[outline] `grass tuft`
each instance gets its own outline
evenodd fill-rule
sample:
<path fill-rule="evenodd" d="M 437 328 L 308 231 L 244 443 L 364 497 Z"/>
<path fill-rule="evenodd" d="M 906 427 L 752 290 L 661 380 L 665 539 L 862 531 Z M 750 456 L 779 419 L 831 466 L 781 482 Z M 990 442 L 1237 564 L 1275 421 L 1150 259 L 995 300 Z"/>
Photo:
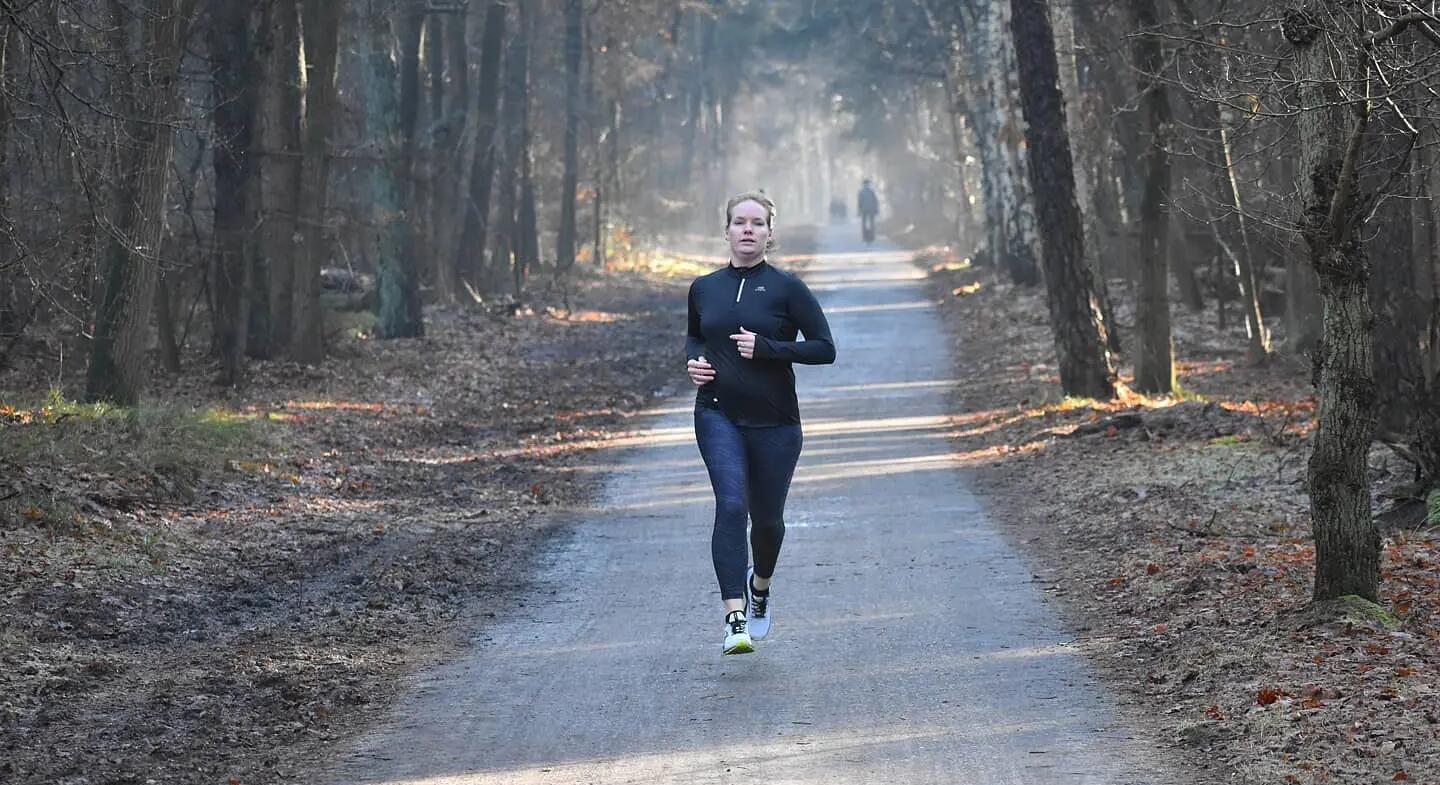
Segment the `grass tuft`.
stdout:
<path fill-rule="evenodd" d="M 0 483 L 0 517 L 40 525 L 55 531 L 85 531 L 91 529 L 85 511 L 96 512 L 105 506 L 126 507 L 141 499 L 162 500 L 191 497 L 194 488 L 204 477 L 222 472 L 232 461 L 273 451 L 267 424 L 257 415 L 217 407 L 149 406 L 134 408 L 74 401 L 53 388 L 40 399 L 28 402 L 0 401 L 0 463 L 9 482 Z"/>

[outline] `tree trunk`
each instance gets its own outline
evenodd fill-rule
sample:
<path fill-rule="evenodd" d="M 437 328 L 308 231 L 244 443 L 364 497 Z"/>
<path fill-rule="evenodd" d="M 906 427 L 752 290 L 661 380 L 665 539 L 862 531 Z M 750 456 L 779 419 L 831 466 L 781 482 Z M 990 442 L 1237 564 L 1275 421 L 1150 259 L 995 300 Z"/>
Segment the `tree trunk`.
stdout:
<path fill-rule="evenodd" d="M 296 0 L 273 0 L 267 11 L 274 19 L 262 20 L 258 36 L 262 111 L 257 116 L 263 154 L 260 161 L 259 196 L 261 211 L 256 268 L 251 280 L 254 291 L 249 354 L 265 359 L 287 350 L 291 334 L 293 295 L 300 252 L 299 200 L 302 189 L 302 95 L 300 79 L 300 43 L 299 12 Z"/>
<path fill-rule="evenodd" d="M 1084 257 L 1094 282 L 1103 320 L 1106 328 L 1107 346 L 1117 356 L 1123 351 L 1108 285 L 1105 261 L 1100 254 L 1088 162 L 1089 156 L 1083 132 L 1083 96 L 1080 90 L 1076 57 L 1075 20 L 1075 0 L 1050 0 L 1048 4 L 1056 48 L 1059 82 L 1073 157 L 1073 170 L 1076 200 L 1084 233 Z M 1146 264 L 1142 255 L 1141 264 Z"/>
<path fill-rule="evenodd" d="M 1070 150 L 1058 80 L 1055 49 L 1044 0 L 1011 0 L 1011 24 L 1018 64 L 1021 101 L 1027 126 L 1026 135 L 1030 157 L 1028 171 L 1037 210 L 1049 308 L 1059 361 L 1062 386 L 1066 394 L 1109 400 L 1115 395 L 1105 333 L 1093 284 L 1084 262 L 1083 229 L 1075 199 Z"/>
<path fill-rule="evenodd" d="M 1086 258 L 1097 281 L 1104 280 L 1103 261 L 1100 257 L 1088 162 L 1090 157 L 1084 132 L 1083 96 L 1080 90 L 1077 64 L 1074 3 L 1078 0 L 1051 0 L 1049 5 L 1056 45 L 1057 62 L 1061 88 L 1066 108 L 1067 132 L 1071 140 L 1074 153 L 1074 174 L 1077 202 L 1086 236 Z M 1141 265 L 1146 264 L 1142 256 Z"/>
<path fill-rule="evenodd" d="M 12 244 L 8 239 L 0 240 L 0 369 L 4 368 L 4 359 L 12 342 L 18 337 L 20 321 L 18 274 L 17 265 L 13 260 Z M 11 104 L 12 86 L 11 69 L 18 56 L 19 37 L 17 24 L 5 23 L 0 25 L 0 172 L 8 172 L 9 158 L 9 137 L 13 116 Z M 0 231 L 8 237 L 11 231 L 10 203 L 8 183 L 0 179 Z"/>
<path fill-rule="evenodd" d="M 487 275 L 487 290 L 500 291 L 508 286 L 514 288 L 517 271 L 522 265 L 523 253 L 518 220 L 519 200 L 518 196 L 520 161 L 523 151 L 522 107 L 525 101 L 525 70 L 526 48 L 524 38 L 526 20 L 522 14 L 517 20 L 518 31 L 507 42 L 504 57 L 504 93 L 499 134 L 502 140 L 497 166 L 497 203 L 496 230 L 491 268 Z"/>
<path fill-rule="evenodd" d="M 119 208 L 115 231 L 107 243 L 103 294 L 98 306 L 85 395 L 87 401 L 106 401 L 125 406 L 137 405 L 148 374 L 145 359 L 157 272 L 157 252 L 164 223 L 165 201 L 173 143 L 170 121 L 178 95 L 180 61 L 193 0 L 159 0 L 147 6 L 143 22 L 143 50 L 139 53 L 148 63 L 131 78 L 136 94 L 129 99 L 136 115 L 126 122 L 128 143 L 123 153 L 123 170 L 129 177 Z"/>
<path fill-rule="evenodd" d="M 564 170 L 560 197 L 561 205 L 561 219 L 556 248 L 557 269 L 562 272 L 568 271 L 575 262 L 577 230 L 576 221 L 576 195 L 579 165 L 578 156 L 578 138 L 581 108 L 581 91 L 580 78 L 583 48 L 583 0 L 565 0 L 566 105 L 564 135 Z"/>
<path fill-rule="evenodd" d="M 408 231 L 410 248 L 406 255 L 413 267 L 417 287 L 424 281 L 435 283 L 439 275 L 435 262 L 435 225 L 432 221 L 438 183 L 434 167 L 437 149 L 434 143 L 439 130 L 438 122 L 444 106 L 443 67 L 440 44 L 443 38 L 444 13 L 428 13 L 422 10 L 426 5 L 412 3 L 407 13 L 418 20 L 417 37 L 413 50 L 407 47 L 408 41 L 402 41 L 402 68 L 408 70 L 411 62 L 409 52 L 415 51 L 414 63 L 416 70 L 415 126 L 409 129 L 407 146 L 406 213 L 410 226 Z M 425 145 L 426 154 L 421 154 L 417 134 L 423 118 L 429 144 Z"/>
<path fill-rule="evenodd" d="M 432 238 L 432 263 L 435 269 L 436 296 L 441 302 L 454 303 L 459 299 L 460 287 L 455 252 L 465 211 L 462 205 L 474 160 L 474 102 L 469 85 L 469 57 L 466 31 L 469 11 L 465 15 L 452 18 L 447 22 L 444 42 L 446 69 L 451 83 L 446 113 L 436 121 L 443 131 L 435 146 L 440 158 L 433 164 Z M 451 168 L 450 162 L 458 162 L 458 166 Z"/>
<path fill-rule="evenodd" d="M 446 30 L 448 13 L 432 13 L 426 20 L 424 56 L 426 69 L 430 80 L 428 97 L 430 121 L 432 127 L 438 128 L 444 120 L 446 112 L 445 57 L 447 39 Z M 459 17 L 455 17 L 454 21 L 459 21 Z"/>
<path fill-rule="evenodd" d="M 1040 282 L 1040 270 L 1035 257 L 1035 247 L 1021 231 L 1024 220 L 1028 218 L 1022 203 L 1025 195 L 1024 184 L 1012 169 L 1009 150 L 1019 145 L 1020 133 L 1011 121 L 1008 78 L 1010 41 L 1004 23 L 1006 7 L 1000 2 L 974 8 L 966 6 L 970 24 L 962 25 L 967 37 L 960 49 L 964 53 L 968 78 L 956 81 L 973 85 L 974 92 L 968 101 L 975 145 L 981 162 L 987 248 L 993 263 L 1006 271 L 1010 280 L 1018 285 L 1031 286 Z"/>
<path fill-rule="evenodd" d="M 456 250 L 455 265 L 460 276 L 476 286 L 483 286 L 481 279 L 485 269 L 484 259 L 489 230 L 491 194 L 500 139 L 497 133 L 498 107 L 500 94 L 499 85 L 507 8 L 507 4 L 498 0 L 491 0 L 486 13 L 484 34 L 482 43 L 478 94 L 476 111 L 477 123 L 473 165 L 468 185 L 468 197 L 465 201 L 464 227 Z"/>
<path fill-rule="evenodd" d="M 539 264 L 540 258 L 535 189 L 533 174 L 533 149 L 530 119 L 531 88 L 530 81 L 531 42 L 534 38 L 535 24 L 533 3 L 521 3 L 519 10 L 520 31 L 517 36 L 518 52 L 509 87 L 512 92 L 507 94 L 507 102 L 514 96 L 514 104 L 508 110 L 517 124 L 517 146 L 511 165 L 519 167 L 518 180 L 519 189 L 514 239 L 515 251 L 512 272 L 515 298 L 520 299 L 524 282 L 531 270 Z"/>
<path fill-rule="evenodd" d="M 301 0 L 305 56 L 307 70 L 302 171 L 298 221 L 304 248 L 296 264 L 290 350 L 293 359 L 303 363 L 317 364 L 324 359 L 324 316 L 320 299 L 320 272 L 329 257 L 330 247 L 326 224 L 329 186 L 330 148 L 337 105 L 336 80 L 340 21 L 345 4 L 344 0 Z"/>
<path fill-rule="evenodd" d="M 1374 428 L 1371 317 L 1368 293 L 1368 267 L 1357 222 L 1357 169 L 1369 118 L 1367 53 L 1354 45 L 1354 30 L 1328 29 L 1333 17 L 1314 8 L 1334 9 L 1339 3 L 1332 0 L 1306 10 L 1288 11 L 1281 30 L 1296 50 L 1302 112 L 1297 116 L 1300 135 L 1304 202 L 1303 231 L 1322 290 L 1324 336 L 1317 361 L 1319 406 L 1308 477 L 1312 523 L 1316 545 L 1315 600 L 1329 600 L 1352 594 L 1374 601 L 1378 599 L 1379 536 L 1372 520 L 1367 458 Z M 1339 78 L 1357 92 L 1342 95 Z"/>
<path fill-rule="evenodd" d="M 1043 246 L 1038 236 L 1037 218 L 1031 179 L 1027 176 L 1032 150 L 1022 150 L 1026 137 L 1021 107 L 1009 98 L 1020 90 L 1016 48 L 1012 35 L 1007 34 L 1011 7 L 1003 2 L 990 3 L 992 21 L 991 28 L 993 58 L 991 67 L 992 97 L 995 102 L 1005 170 L 1004 187 L 1010 192 L 1006 198 L 1006 252 L 1011 264 L 1019 268 L 1034 266 Z"/>
<path fill-rule="evenodd" d="M 597 192 L 595 208 L 595 249 L 596 263 L 600 269 L 606 269 L 608 263 L 606 210 L 609 202 L 616 200 L 619 190 L 619 128 L 622 115 L 620 101 L 614 97 L 610 101 L 605 135 L 603 139 L 606 149 L 602 155 L 597 149 L 596 161 L 597 173 Z"/>
<path fill-rule="evenodd" d="M 168 374 L 178 374 L 182 371 L 180 352 L 174 330 L 174 314 L 168 277 L 163 270 L 157 273 L 157 291 L 155 301 L 155 316 L 158 333 L 158 341 L 162 366 Z"/>
<path fill-rule="evenodd" d="M 1050 0 L 1050 21 L 1056 37 L 1056 65 L 1060 66 L 1060 91 L 1066 103 L 1066 132 L 1074 146 L 1074 175 L 1076 179 L 1076 205 L 1080 207 L 1080 219 L 1086 229 L 1086 256 L 1094 256 L 1094 210 L 1090 202 L 1090 169 L 1086 165 L 1087 152 L 1084 148 L 1084 113 L 1080 108 L 1084 101 L 1080 94 L 1080 73 L 1076 66 L 1076 20 L 1074 16 L 1074 0 Z"/>
<path fill-rule="evenodd" d="M 414 138 L 419 81 L 414 59 L 418 59 L 419 27 L 424 18 L 417 11 L 397 22 L 407 28 L 401 44 L 402 72 L 398 72 L 392 54 L 393 33 L 389 2 L 371 0 L 368 16 L 369 35 L 364 107 L 367 132 L 374 150 L 369 159 L 369 201 L 372 211 L 369 223 L 375 235 L 379 319 L 378 334 L 383 338 L 418 337 L 424 334 L 414 255 L 413 232 L 407 210 L 407 194 L 414 193 L 414 185 L 407 178 L 414 152 Z"/>
<path fill-rule="evenodd" d="M 1004 187 L 1002 180 L 1006 175 L 997 137 L 991 130 L 991 114 L 985 109 L 975 110 L 967 105 L 960 109 L 970 120 L 971 137 L 980 163 L 985 255 L 990 264 L 997 268 L 1004 268 L 1014 284 L 1030 286 L 1039 282 L 1039 268 L 1033 265 L 1021 267 L 1007 264 L 1005 229 L 1006 206 L 1003 200 Z M 966 100 L 958 87 L 953 87 L 954 102 L 959 103 Z"/>
<path fill-rule="evenodd" d="M 256 112 L 255 86 L 251 78 L 250 4 L 220 2 L 212 6 L 208 39 L 213 68 L 214 176 L 214 242 L 211 278 L 216 340 L 221 366 L 218 382 L 226 387 L 238 384 L 247 335 L 249 293 L 245 285 L 251 257 L 250 229 L 253 216 L 249 200 L 252 190 L 252 119 Z"/>
<path fill-rule="evenodd" d="M 1424 372 L 1424 347 L 1431 311 L 1422 293 L 1427 280 L 1417 275 L 1416 258 L 1427 258 L 1424 247 L 1415 247 L 1414 206 L 1422 197 L 1412 192 L 1411 199 L 1384 200 L 1374 211 L 1375 231 L 1372 238 L 1370 303 L 1373 315 L 1373 366 L 1376 385 L 1375 407 L 1378 431 L 1387 440 L 1400 441 L 1413 431 L 1418 407 L 1424 404 L 1428 378 Z M 1384 160 L 1395 160 L 1406 154 L 1410 140 L 1401 128 L 1388 128 L 1381 136 Z M 1374 177 L 1377 186 L 1383 187 L 1392 170 L 1388 168 Z M 1418 179 L 1411 174 L 1406 181 Z"/>
<path fill-rule="evenodd" d="M 982 93 L 984 88 L 977 87 L 981 57 L 973 54 L 967 59 L 955 58 L 946 70 L 944 85 L 951 115 L 957 163 L 965 159 L 961 152 L 966 137 L 960 129 L 960 118 L 965 118 L 980 167 L 980 189 L 984 253 L 977 252 L 982 243 L 972 243 L 978 250 L 973 256 L 998 269 L 1001 264 L 1000 250 L 1004 243 L 1004 212 L 998 180 L 1002 164 L 995 135 L 988 132 L 990 113 L 977 110 L 977 105 L 988 101 L 983 95 L 977 99 L 971 92 Z M 1031 277 L 1018 280 L 1012 275 L 1012 281 L 1023 286 L 1038 283 L 1038 270 L 1032 267 L 1028 271 Z M 962 40 L 957 48 L 961 51 L 975 51 L 968 41 Z M 968 216 L 971 212 L 968 203 L 962 203 L 961 210 Z M 964 181 L 964 166 L 959 166 L 960 180 Z M 975 78 L 965 72 L 975 70 Z"/>
<path fill-rule="evenodd" d="M 1425 213 L 1426 239 L 1420 243 L 1426 250 L 1422 258 L 1416 260 L 1425 267 L 1421 277 L 1428 282 L 1425 288 L 1428 295 L 1430 318 L 1427 334 L 1426 353 L 1426 373 L 1430 383 L 1432 395 L 1440 395 L 1440 154 L 1432 149 L 1424 149 L 1419 170 L 1422 174 L 1425 199 L 1418 204 Z M 1435 445 L 1440 451 L 1440 442 Z"/>
<path fill-rule="evenodd" d="M 1267 362 L 1271 349 L 1269 332 L 1263 321 L 1257 275 L 1242 202 L 1235 174 L 1228 126 L 1228 110 L 1215 111 L 1216 129 L 1216 151 L 1219 167 L 1215 173 L 1219 195 L 1222 199 L 1222 212 L 1217 227 L 1217 240 L 1221 251 L 1230 261 L 1239 286 L 1240 302 L 1244 317 L 1247 335 L 1247 362 L 1255 366 Z"/>
<path fill-rule="evenodd" d="M 1129 0 L 1137 31 L 1134 47 L 1143 114 L 1150 142 L 1143 154 L 1146 178 L 1141 210 L 1139 276 L 1137 291 L 1135 388 L 1143 393 L 1170 394 L 1175 390 L 1174 354 L 1168 296 L 1168 205 L 1171 171 L 1168 149 L 1171 126 L 1171 113 L 1165 84 L 1160 75 L 1164 65 L 1160 43 L 1153 33 L 1159 25 L 1155 0 Z"/>
<path fill-rule="evenodd" d="M 1213 149 L 1214 160 L 1208 164 L 1212 167 L 1214 187 L 1219 213 L 1210 218 L 1220 252 L 1229 262 L 1237 279 L 1247 335 L 1247 362 L 1253 365 L 1264 364 L 1271 351 L 1270 336 L 1262 316 L 1258 282 L 1244 209 L 1235 172 L 1229 129 L 1231 109 L 1221 102 L 1201 97 L 1195 101 L 1195 113 L 1206 127 L 1203 132 Z M 1201 41 L 1203 61 L 1223 84 L 1229 81 L 1228 63 L 1222 64 L 1206 39 L 1204 31 L 1188 0 L 1174 0 L 1177 9 L 1193 29 L 1193 34 Z"/>
<path fill-rule="evenodd" d="M 1428 315 L 1420 345 L 1421 362 L 1425 380 L 1433 380 L 1440 371 L 1440 361 L 1437 329 L 1440 325 L 1440 293 L 1437 289 L 1437 276 L 1440 266 L 1440 200 L 1435 191 L 1440 185 L 1440 163 L 1434 150 L 1418 144 L 1413 152 L 1414 160 L 1412 183 L 1412 212 L 1414 277 L 1418 284 L 1417 292 L 1423 313 Z"/>
<path fill-rule="evenodd" d="M 1203 312 L 1205 304 L 1196 273 L 1193 251 L 1189 248 L 1184 235 L 1185 222 L 1172 218 L 1169 233 L 1169 252 L 1173 265 L 1173 270 L 1182 303 L 1193 312 L 1198 313 Z"/>
<path fill-rule="evenodd" d="M 1424 383 L 1415 402 L 1415 420 L 1412 426 L 1410 445 L 1416 462 L 1418 495 L 1425 500 L 1440 487 L 1440 356 L 1440 310 L 1437 306 L 1437 275 L 1440 271 L 1440 166 L 1436 165 L 1434 150 L 1418 144 L 1414 150 L 1415 162 L 1414 238 L 1412 245 L 1416 250 L 1414 261 L 1419 296 L 1429 316 L 1420 349 Z"/>
<path fill-rule="evenodd" d="M 1285 325 L 1287 340 L 1287 350 L 1296 354 L 1310 354 L 1318 350 L 1323 332 L 1319 285 L 1315 269 L 1309 262 L 1309 252 L 1303 237 L 1293 233 L 1284 248 L 1285 268 Z M 1282 182 L 1295 183 L 1299 180 L 1298 155 L 1282 154 L 1279 159 Z"/>

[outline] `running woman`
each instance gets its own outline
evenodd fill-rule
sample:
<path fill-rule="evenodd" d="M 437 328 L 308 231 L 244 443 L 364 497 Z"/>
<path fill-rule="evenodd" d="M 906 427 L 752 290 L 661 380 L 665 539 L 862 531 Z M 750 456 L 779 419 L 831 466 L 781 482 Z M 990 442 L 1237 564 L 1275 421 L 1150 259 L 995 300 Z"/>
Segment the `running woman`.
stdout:
<path fill-rule="evenodd" d="M 687 368 L 690 378 L 698 386 L 695 419 L 696 438 L 716 497 L 716 513 L 710 549 L 725 611 L 723 654 L 754 652 L 754 642 L 769 633 L 773 612 L 769 592 L 785 531 L 783 513 L 788 490 L 803 442 L 792 364 L 833 364 L 836 351 L 824 313 L 812 293 L 798 277 L 770 266 L 765 254 L 773 247 L 774 203 L 762 193 L 746 192 L 727 202 L 725 234 L 732 254 L 728 265 L 693 281 L 688 298 Z M 753 569 L 747 570 L 746 516 L 750 521 L 749 550 L 753 552 Z"/>

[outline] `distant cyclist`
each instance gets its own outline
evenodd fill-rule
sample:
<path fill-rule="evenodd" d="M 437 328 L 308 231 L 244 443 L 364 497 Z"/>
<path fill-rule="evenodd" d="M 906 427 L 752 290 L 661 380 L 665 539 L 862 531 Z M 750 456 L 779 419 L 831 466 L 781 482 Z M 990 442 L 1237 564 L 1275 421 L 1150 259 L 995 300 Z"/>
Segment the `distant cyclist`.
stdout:
<path fill-rule="evenodd" d="M 857 210 L 861 219 L 862 237 L 865 242 L 873 242 L 875 238 L 875 223 L 879 210 L 878 198 L 872 186 L 872 181 L 867 178 L 863 182 L 857 198 Z"/>
<path fill-rule="evenodd" d="M 725 614 L 723 654 L 754 652 L 754 641 L 767 635 L 774 614 L 769 592 L 785 531 L 783 514 L 789 487 L 802 448 L 802 433 L 792 364 L 833 364 L 835 348 L 824 313 L 811 291 L 797 276 L 770 266 L 765 254 L 773 244 L 774 203 L 762 193 L 750 192 L 731 198 L 726 206 L 725 231 L 731 256 L 728 265 L 694 280 L 688 297 L 687 372 L 698 388 L 694 418 L 696 439 L 714 491 L 717 506 L 710 548 Z M 753 568 L 747 572 L 748 551 L 753 551 Z M 746 539 L 747 518 L 750 525 L 748 550 Z"/>

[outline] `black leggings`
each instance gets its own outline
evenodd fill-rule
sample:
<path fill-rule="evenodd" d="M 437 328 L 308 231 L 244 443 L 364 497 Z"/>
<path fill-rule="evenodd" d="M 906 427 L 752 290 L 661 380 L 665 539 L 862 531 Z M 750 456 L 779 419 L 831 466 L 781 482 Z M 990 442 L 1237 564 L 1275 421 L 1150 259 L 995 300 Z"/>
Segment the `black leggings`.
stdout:
<path fill-rule="evenodd" d="M 723 599 L 740 599 L 743 595 L 748 558 L 745 538 L 747 515 L 750 522 L 750 545 L 753 552 L 755 573 L 763 579 L 773 575 L 785 532 L 783 513 L 789 487 L 801 450 L 803 438 L 800 425 L 792 424 L 769 427 L 743 427 L 735 425 L 722 411 L 701 406 L 695 410 L 695 427 L 697 442 L 707 468 L 716 500 L 716 513 L 711 545 L 715 571 Z"/>

